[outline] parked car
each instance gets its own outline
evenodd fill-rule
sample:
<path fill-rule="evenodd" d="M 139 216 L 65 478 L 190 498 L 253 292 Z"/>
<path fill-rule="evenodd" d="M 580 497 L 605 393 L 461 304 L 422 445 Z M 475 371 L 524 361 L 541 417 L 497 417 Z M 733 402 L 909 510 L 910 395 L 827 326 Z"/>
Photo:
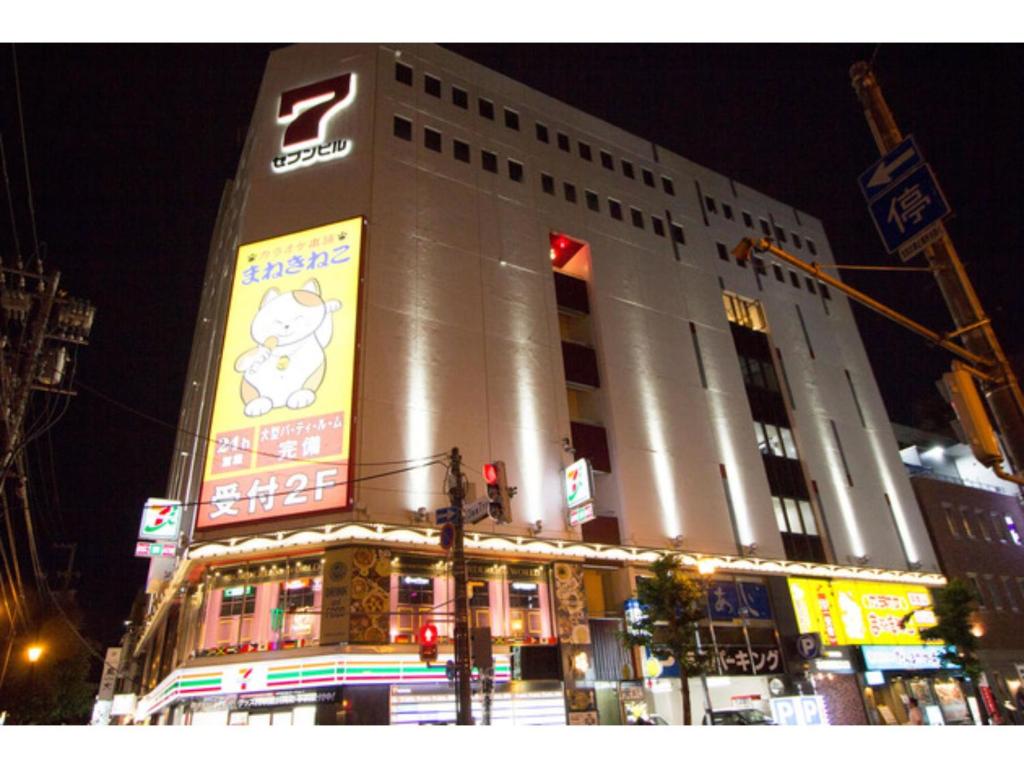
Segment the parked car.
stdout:
<path fill-rule="evenodd" d="M 746 709 L 724 710 L 713 711 L 704 715 L 703 725 L 775 725 L 774 721 L 758 709 L 748 708 Z"/>

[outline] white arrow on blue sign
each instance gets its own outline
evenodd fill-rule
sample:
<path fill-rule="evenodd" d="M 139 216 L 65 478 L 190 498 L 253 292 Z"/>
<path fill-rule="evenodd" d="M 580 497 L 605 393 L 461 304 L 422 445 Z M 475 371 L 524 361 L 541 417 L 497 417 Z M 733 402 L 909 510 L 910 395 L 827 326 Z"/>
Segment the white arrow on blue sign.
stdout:
<path fill-rule="evenodd" d="M 892 184 L 903 176 L 924 163 L 923 157 L 912 136 L 908 136 L 892 150 L 873 164 L 858 177 L 858 182 L 865 199 L 870 202 L 887 191 Z"/>
<path fill-rule="evenodd" d="M 449 522 L 454 522 L 457 514 L 457 509 L 453 507 L 435 509 L 435 515 L 436 525 L 442 525 Z"/>

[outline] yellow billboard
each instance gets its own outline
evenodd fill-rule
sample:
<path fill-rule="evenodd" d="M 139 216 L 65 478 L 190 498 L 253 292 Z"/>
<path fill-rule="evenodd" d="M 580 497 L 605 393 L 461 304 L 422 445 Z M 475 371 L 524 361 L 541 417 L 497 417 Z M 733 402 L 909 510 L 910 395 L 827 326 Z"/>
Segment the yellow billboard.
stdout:
<path fill-rule="evenodd" d="M 241 246 L 237 254 L 210 429 L 210 437 L 196 526 L 205 529 L 348 507 L 351 495 L 349 491 L 352 413 L 354 394 L 362 231 L 363 219 L 359 217 Z"/>
<path fill-rule="evenodd" d="M 791 578 L 788 582 L 800 633 L 817 632 L 825 645 L 921 645 L 920 630 L 937 624 L 931 595 L 927 587 L 885 582 Z"/>

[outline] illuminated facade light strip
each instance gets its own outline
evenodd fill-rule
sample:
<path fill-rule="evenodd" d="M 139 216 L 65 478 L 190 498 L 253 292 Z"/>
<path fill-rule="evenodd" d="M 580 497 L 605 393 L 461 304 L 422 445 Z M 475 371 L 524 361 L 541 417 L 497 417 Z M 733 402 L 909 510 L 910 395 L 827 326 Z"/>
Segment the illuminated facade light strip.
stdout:
<path fill-rule="evenodd" d="M 711 562 L 720 570 L 780 575 L 886 581 L 942 587 L 947 581 L 942 574 L 879 569 L 842 565 L 797 562 L 725 555 L 708 555 L 700 553 L 683 553 L 670 550 L 614 545 L 606 545 L 551 539 L 472 532 L 467 535 L 464 546 L 468 551 L 533 556 L 555 560 L 600 560 L 644 567 L 666 553 L 678 555 L 684 565 L 696 567 L 701 562 Z M 435 529 L 417 529 L 395 525 L 349 523 L 283 533 L 272 536 L 255 536 L 247 539 L 197 544 L 189 549 L 187 562 L 208 561 L 226 557 L 270 552 L 300 546 L 325 546 L 341 542 L 357 542 L 439 547 L 439 532 Z"/>
<path fill-rule="evenodd" d="M 660 549 L 595 544 L 570 541 L 471 532 L 465 538 L 465 549 L 470 552 L 533 556 L 553 560 L 597 560 L 642 567 L 649 565 L 664 554 L 676 554 L 684 566 L 693 567 L 712 565 L 715 570 L 734 571 L 764 575 L 793 576 L 880 581 L 938 587 L 946 585 L 946 578 L 942 574 L 878 569 L 853 566 L 784 561 L 725 555 L 708 555 Z M 137 648 L 144 648 L 159 618 L 185 582 L 189 570 L 198 563 L 247 555 L 267 554 L 301 546 L 325 547 L 340 542 L 399 544 L 440 549 L 438 529 L 428 528 L 418 529 L 384 524 L 346 523 L 314 528 L 195 544 L 188 549 L 187 558 L 180 563 L 173 579 L 156 600 L 156 608 L 144 627 Z"/>

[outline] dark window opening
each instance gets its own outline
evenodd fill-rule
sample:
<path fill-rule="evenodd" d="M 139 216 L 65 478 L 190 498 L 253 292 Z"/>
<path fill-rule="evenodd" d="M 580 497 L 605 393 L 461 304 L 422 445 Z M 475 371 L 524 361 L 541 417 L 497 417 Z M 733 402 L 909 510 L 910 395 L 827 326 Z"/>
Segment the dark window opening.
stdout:
<path fill-rule="evenodd" d="M 441 97 L 441 81 L 437 78 L 428 74 L 424 74 L 424 91 L 429 95 L 439 98 Z"/>
<path fill-rule="evenodd" d="M 518 113 L 505 107 L 504 114 L 505 126 L 510 129 L 518 131 L 520 128 L 519 117 Z"/>
<path fill-rule="evenodd" d="M 729 204 L 723 203 L 722 205 L 723 213 L 726 219 L 730 220 L 734 220 L 733 210 Z"/>
<path fill-rule="evenodd" d="M 631 208 L 631 220 L 633 225 L 638 228 L 644 229 L 643 215 L 641 211 L 635 208 Z"/>
<path fill-rule="evenodd" d="M 711 213 L 716 213 L 717 209 L 716 202 L 713 197 L 709 196 L 705 196 L 705 205 L 707 210 Z"/>
<path fill-rule="evenodd" d="M 393 127 L 393 132 L 395 137 L 408 141 L 412 140 L 412 122 L 399 116 L 394 116 Z"/>
<path fill-rule="evenodd" d="M 565 133 L 557 132 L 557 144 L 559 149 L 566 152 L 570 152 L 570 143 L 569 138 Z"/>
<path fill-rule="evenodd" d="M 614 161 L 611 155 L 607 152 L 602 150 L 600 154 L 601 163 L 603 167 L 610 170 L 614 170 Z"/>
<path fill-rule="evenodd" d="M 747 212 L 743 210 L 742 215 L 744 224 L 749 228 L 753 228 L 753 221 L 751 215 Z"/>
<path fill-rule="evenodd" d="M 790 281 L 793 287 L 800 288 L 799 277 L 794 271 L 790 270 L 789 274 L 790 276 Z"/>
<path fill-rule="evenodd" d="M 598 195 L 594 192 L 590 190 L 585 191 L 586 204 L 589 209 L 598 213 L 600 209 Z"/>
<path fill-rule="evenodd" d="M 792 238 L 794 246 L 799 250 L 802 246 L 802 241 L 799 234 L 795 233 L 791 233 Z"/>
<path fill-rule="evenodd" d="M 655 182 L 653 174 L 650 170 L 646 169 L 642 169 L 642 176 L 644 184 L 650 187 L 655 187 Z"/>
<path fill-rule="evenodd" d="M 549 133 L 548 129 L 546 125 L 537 122 L 535 126 L 536 130 L 536 136 L 537 140 L 542 142 L 546 144 L 549 143 Z"/>
<path fill-rule="evenodd" d="M 771 231 L 769 223 L 763 219 L 759 219 L 760 226 L 763 233 L 767 236 L 771 237 Z"/>
<path fill-rule="evenodd" d="M 453 141 L 453 153 L 456 160 L 467 163 L 471 162 L 470 153 L 470 146 L 465 142 L 455 139 Z"/>
<path fill-rule="evenodd" d="M 671 224 L 672 239 L 677 243 L 685 245 L 685 233 L 682 226 L 674 223 Z"/>
<path fill-rule="evenodd" d="M 674 184 L 672 179 L 667 177 L 661 177 L 664 192 L 671 196 L 675 196 Z"/>
<path fill-rule="evenodd" d="M 608 203 L 610 215 L 617 220 L 622 220 L 623 216 L 621 205 L 618 201 L 609 198 Z"/>
<path fill-rule="evenodd" d="M 625 176 L 630 179 L 635 179 L 634 167 L 631 162 L 622 159 L 621 163 L 622 171 Z"/>
<path fill-rule="evenodd" d="M 515 182 L 522 182 L 524 173 L 522 164 L 516 161 L 510 159 L 508 162 L 508 173 L 511 180 Z"/>
<path fill-rule="evenodd" d="M 813 241 L 807 238 L 807 246 L 809 250 L 812 255 L 817 255 L 816 247 Z"/>
<path fill-rule="evenodd" d="M 776 280 L 780 282 L 785 282 L 784 273 L 781 267 L 777 264 L 773 264 L 773 270 Z"/>
<path fill-rule="evenodd" d="M 442 149 L 442 137 L 441 133 L 433 129 L 425 127 L 424 130 L 424 144 L 426 148 L 440 153 Z"/>
<path fill-rule="evenodd" d="M 809 277 L 805 277 L 805 282 L 807 290 L 812 294 L 816 295 L 817 293 L 814 281 Z"/>
<path fill-rule="evenodd" d="M 493 173 L 497 173 L 497 156 L 493 153 L 486 150 L 481 150 L 481 159 L 483 170 Z"/>
<path fill-rule="evenodd" d="M 666 233 L 665 232 L 664 224 L 660 218 L 652 216 L 651 219 L 652 224 L 652 228 L 654 232 L 657 236 L 664 237 Z"/>
<path fill-rule="evenodd" d="M 577 200 L 577 195 L 575 186 L 571 183 L 565 182 L 563 185 L 564 196 L 566 201 L 576 204 Z"/>
<path fill-rule="evenodd" d="M 494 119 L 494 103 L 484 98 L 478 98 L 478 107 L 479 115 L 484 118 L 490 120 Z"/>
<path fill-rule="evenodd" d="M 578 142 L 578 146 L 579 156 L 583 159 L 587 161 L 592 161 L 592 156 L 591 147 L 587 144 L 583 142 Z"/>
<path fill-rule="evenodd" d="M 541 173 L 541 177 L 542 191 L 553 196 L 555 193 L 553 177 L 545 173 Z"/>
<path fill-rule="evenodd" d="M 464 90 L 456 86 L 452 86 L 451 91 L 452 104 L 463 109 L 468 109 L 468 93 Z"/>
<path fill-rule="evenodd" d="M 723 243 L 716 242 L 716 247 L 718 256 L 721 260 L 725 261 L 729 261 L 729 256 L 728 251 L 726 247 Z"/>
<path fill-rule="evenodd" d="M 402 63 L 396 62 L 395 67 L 395 80 L 403 84 L 411 86 L 413 83 L 413 69 L 409 66 Z"/>

